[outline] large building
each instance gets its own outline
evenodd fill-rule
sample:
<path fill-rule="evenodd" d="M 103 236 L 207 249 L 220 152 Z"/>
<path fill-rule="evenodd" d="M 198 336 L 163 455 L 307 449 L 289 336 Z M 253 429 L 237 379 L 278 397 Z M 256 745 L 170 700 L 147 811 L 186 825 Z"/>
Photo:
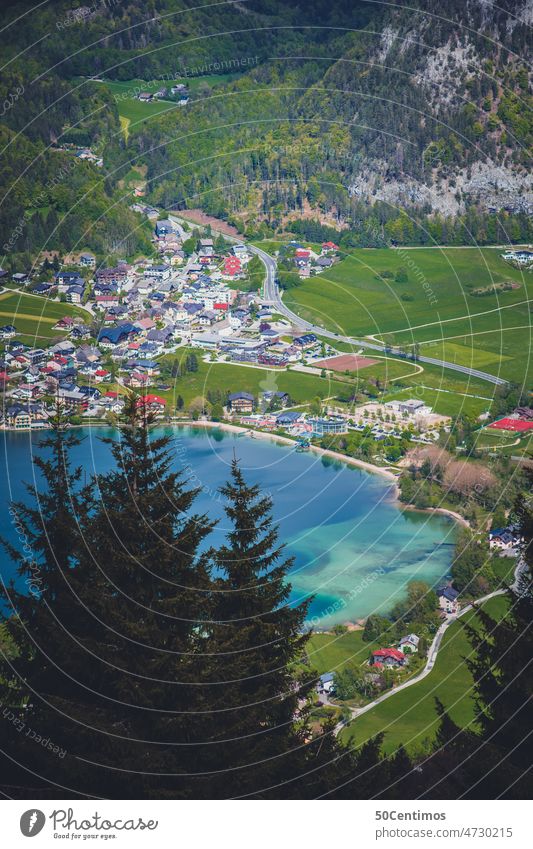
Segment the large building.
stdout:
<path fill-rule="evenodd" d="M 425 407 L 424 401 L 417 399 L 410 399 L 406 400 L 396 400 L 385 402 L 384 406 L 389 410 L 396 412 L 410 414 L 418 413 L 422 412 Z"/>
<path fill-rule="evenodd" d="M 233 412 L 246 414 L 253 412 L 255 404 L 255 399 L 252 394 L 245 392 L 229 393 L 227 400 L 227 408 Z"/>
<path fill-rule="evenodd" d="M 341 416 L 329 416 L 325 417 L 318 417 L 308 418 L 307 422 L 312 428 L 313 435 L 320 436 L 328 434 L 343 434 L 347 432 L 347 421 Z"/>

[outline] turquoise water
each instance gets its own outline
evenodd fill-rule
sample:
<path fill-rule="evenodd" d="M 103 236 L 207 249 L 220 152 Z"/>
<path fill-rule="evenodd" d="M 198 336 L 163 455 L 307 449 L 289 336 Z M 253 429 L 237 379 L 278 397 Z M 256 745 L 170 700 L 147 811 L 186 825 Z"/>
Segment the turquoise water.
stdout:
<path fill-rule="evenodd" d="M 227 528 L 218 489 L 225 482 L 234 451 L 240 461 L 246 477 L 272 496 L 275 516 L 281 527 L 281 537 L 287 544 L 287 552 L 295 558 L 291 573 L 293 602 L 313 597 L 308 622 L 318 629 L 364 617 L 375 611 L 386 612 L 404 595 L 409 580 L 422 579 L 433 585 L 449 571 L 456 526 L 449 517 L 401 510 L 394 500 L 394 490 L 385 478 L 309 453 L 303 454 L 274 442 L 239 436 L 220 430 L 181 428 L 171 430 L 177 466 L 182 466 L 191 485 L 203 487 L 194 509 L 204 511 L 221 520 L 209 543 L 218 543 Z M 38 451 L 39 434 L 5 432 L 2 465 L 2 501 L 0 505 L 0 533 L 17 545 L 17 534 L 10 521 L 8 507 L 10 499 L 25 499 L 24 481 L 33 481 L 32 454 Z M 109 448 L 101 442 L 100 436 L 113 434 L 103 429 L 85 429 L 80 432 L 84 443 L 72 453 L 74 463 L 82 464 L 88 479 L 93 472 L 104 472 L 109 466 Z M 2 576 L 5 581 L 14 574 L 13 565 L 3 557 Z"/>

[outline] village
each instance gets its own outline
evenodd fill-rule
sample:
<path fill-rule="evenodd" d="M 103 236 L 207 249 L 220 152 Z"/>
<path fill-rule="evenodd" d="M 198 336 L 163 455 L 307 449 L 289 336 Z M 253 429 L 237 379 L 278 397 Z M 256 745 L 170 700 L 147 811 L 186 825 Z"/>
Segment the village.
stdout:
<path fill-rule="evenodd" d="M 2 426 L 8 429 L 44 428 L 59 404 L 73 424 L 101 422 L 122 412 L 126 391 L 136 392 L 155 416 L 167 420 L 187 414 L 172 404 L 165 378 L 165 362 L 178 351 L 187 352 L 186 363 L 235 364 L 270 372 L 273 387 L 253 396 L 236 385 L 221 400 L 224 418 L 248 427 L 268 431 L 281 431 L 298 440 L 300 451 L 306 448 L 310 438 L 359 431 L 379 442 L 388 438 L 399 439 L 408 428 L 411 438 L 430 443 L 438 438 L 439 428 L 446 425 L 449 418 L 436 415 L 419 399 L 362 404 L 349 412 L 330 403 L 312 412 L 304 404 L 295 409 L 289 393 L 275 389 L 276 375 L 287 369 L 321 377 L 338 375 L 350 360 L 313 334 L 298 328 L 262 300 L 257 287 L 249 286 L 254 260 L 262 277 L 262 266 L 245 243 L 189 233 L 175 216 L 161 219 L 155 208 L 135 204 L 153 224 L 154 257 L 132 264 L 121 260 L 112 267 L 98 267 L 95 255 L 84 252 L 64 263 L 49 282 L 35 282 L 20 272 L 12 275 L 16 291 L 30 293 L 51 302 L 70 304 L 78 308 L 78 315 L 64 314 L 53 327 L 53 344 L 36 348 L 21 340 L 15 323 L 0 327 L 3 348 L 0 376 L 4 390 Z M 338 246 L 326 241 L 319 252 L 291 243 L 291 262 L 299 276 L 316 275 L 336 261 Z M 375 361 L 354 357 L 362 367 Z"/>

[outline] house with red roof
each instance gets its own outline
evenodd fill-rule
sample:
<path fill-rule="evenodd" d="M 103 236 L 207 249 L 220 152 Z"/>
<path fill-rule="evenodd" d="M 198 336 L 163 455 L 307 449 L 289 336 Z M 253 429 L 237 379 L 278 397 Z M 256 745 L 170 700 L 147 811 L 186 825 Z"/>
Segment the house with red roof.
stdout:
<path fill-rule="evenodd" d="M 54 325 L 54 329 L 71 329 L 74 325 L 74 319 L 70 316 L 64 316 Z"/>
<path fill-rule="evenodd" d="M 232 256 L 228 256 L 224 258 L 224 268 L 223 273 L 227 276 L 233 277 L 241 273 L 242 269 L 241 261 L 238 257 Z"/>
<path fill-rule="evenodd" d="M 137 407 L 144 407 L 146 411 L 158 414 L 164 413 L 166 404 L 166 400 L 159 396 L 152 394 L 148 394 L 139 398 L 136 403 Z"/>
<path fill-rule="evenodd" d="M 407 661 L 407 659 L 403 652 L 397 649 L 391 648 L 383 648 L 373 652 L 371 658 L 371 665 L 381 667 L 379 666 L 399 667 L 403 666 Z"/>
<path fill-rule="evenodd" d="M 327 242 L 322 243 L 322 251 L 323 255 L 324 253 L 337 252 L 339 249 L 338 245 L 337 245 L 331 241 L 327 241 Z"/>
<path fill-rule="evenodd" d="M 94 374 L 94 379 L 96 383 L 99 383 L 109 379 L 111 379 L 111 374 L 108 370 L 104 369 L 97 369 Z"/>

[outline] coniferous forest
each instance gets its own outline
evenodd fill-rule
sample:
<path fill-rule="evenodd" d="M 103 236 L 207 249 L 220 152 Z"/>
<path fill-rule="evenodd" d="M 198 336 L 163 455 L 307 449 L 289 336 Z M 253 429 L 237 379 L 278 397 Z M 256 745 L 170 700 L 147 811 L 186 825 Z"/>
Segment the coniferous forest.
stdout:
<path fill-rule="evenodd" d="M 0 183 L 8 201 L 0 209 L 6 268 L 29 271 L 42 250 L 65 254 L 76 248 L 89 248 L 102 258 L 132 257 L 149 249 L 149 235 L 142 217 L 131 211 L 126 188 L 133 169 L 144 177 L 147 200 L 166 209 L 196 208 L 234 224 L 245 235 L 269 237 L 286 232 L 314 240 L 333 238 L 345 248 L 389 245 L 518 243 L 531 240 L 531 208 L 524 190 L 532 139 L 531 104 L 527 73 L 528 27 L 510 0 L 497 5 L 447 0 L 445 14 L 436 0 L 421 0 L 407 9 L 400 3 L 250 0 L 245 11 L 231 3 L 200 6 L 187 0 L 95 4 L 95 8 L 60 0 L 38 5 L 20 0 L 3 4 L 11 38 L 1 46 L 5 64 L 0 91 L 3 158 Z M 191 81 L 190 108 L 128 116 L 122 112 L 127 84 L 150 92 L 178 77 Z M 84 159 L 70 171 L 73 150 L 85 147 L 104 160 L 104 170 Z M 27 53 L 27 45 L 39 41 L 39 50 Z"/>

